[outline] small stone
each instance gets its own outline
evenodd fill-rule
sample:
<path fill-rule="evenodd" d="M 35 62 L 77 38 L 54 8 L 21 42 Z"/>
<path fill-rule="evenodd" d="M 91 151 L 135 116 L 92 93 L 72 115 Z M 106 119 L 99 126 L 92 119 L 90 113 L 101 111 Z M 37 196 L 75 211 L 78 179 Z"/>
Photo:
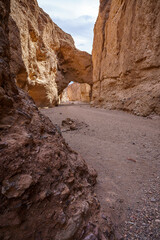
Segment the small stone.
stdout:
<path fill-rule="evenodd" d="M 78 128 L 74 125 L 71 125 L 70 128 L 72 130 L 76 130 Z"/>
<path fill-rule="evenodd" d="M 70 177 L 67 181 L 69 183 L 73 183 L 75 179 L 74 177 Z"/>
<path fill-rule="evenodd" d="M 62 225 L 64 225 L 66 222 L 66 216 L 64 212 L 63 211 L 59 214 L 57 222 L 61 224 Z"/>
<path fill-rule="evenodd" d="M 156 219 L 155 221 L 156 223 L 160 223 L 160 219 Z"/>
<path fill-rule="evenodd" d="M 81 224 L 82 220 L 82 219 L 81 215 L 76 215 L 74 216 L 68 220 L 68 223 L 66 227 L 59 232 L 57 234 L 55 238 L 55 240 L 69 240 L 73 238 L 75 234 L 78 230 Z"/>
<path fill-rule="evenodd" d="M 63 199 L 67 198 L 70 193 L 70 191 L 67 185 L 65 185 L 64 189 L 61 193 L 61 195 Z"/>
<path fill-rule="evenodd" d="M 84 240 L 98 240 L 96 236 L 92 233 L 89 234 L 89 235 L 84 238 Z"/>
<path fill-rule="evenodd" d="M 89 209 L 89 205 L 88 202 L 84 202 L 86 201 L 82 202 L 81 207 L 81 212 L 86 215 Z"/>
<path fill-rule="evenodd" d="M 47 190 L 45 190 L 39 193 L 38 201 L 39 200 L 43 201 L 43 200 L 51 195 L 51 191 Z"/>
<path fill-rule="evenodd" d="M 8 198 L 13 198 L 20 197 L 25 191 L 25 190 L 29 188 L 33 181 L 32 178 L 32 176 L 27 174 L 20 174 L 22 175 L 17 175 L 8 179 L 3 181 L 2 188 L 2 194 L 3 194 Z"/>
<path fill-rule="evenodd" d="M 151 202 L 156 202 L 156 200 L 153 196 L 151 199 Z"/>

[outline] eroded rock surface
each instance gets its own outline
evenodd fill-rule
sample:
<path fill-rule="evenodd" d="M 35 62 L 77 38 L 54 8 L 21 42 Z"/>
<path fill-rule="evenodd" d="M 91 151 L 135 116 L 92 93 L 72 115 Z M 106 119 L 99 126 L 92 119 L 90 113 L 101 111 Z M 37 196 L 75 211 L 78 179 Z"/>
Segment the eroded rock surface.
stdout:
<path fill-rule="evenodd" d="M 105 0 L 101 0 L 100 3 L 99 15 L 94 30 L 93 59 L 93 79 L 94 83 L 93 88 L 93 104 L 106 107 L 110 109 L 120 109 L 133 112 L 133 113 L 146 116 L 152 113 L 160 114 L 160 1 L 145 0 L 139 1 L 133 0 L 129 1 Z"/>
<path fill-rule="evenodd" d="M 38 106 L 53 106 L 57 104 L 58 96 L 67 86 L 69 82 L 74 81 L 82 83 L 86 82 L 92 85 L 92 70 L 91 55 L 85 52 L 80 51 L 75 48 L 73 38 L 68 34 L 62 31 L 38 5 L 36 0 L 25 0 L 21 1 L 15 0 L 11 0 L 11 11 L 9 20 L 11 61 L 10 63 L 11 71 L 16 77 L 16 81 L 18 86 L 27 91 L 34 100 Z"/>
<path fill-rule="evenodd" d="M 61 102 L 73 101 L 90 102 L 91 96 L 91 86 L 89 84 L 83 83 L 85 84 L 74 83 L 70 85 L 63 91 L 63 92 L 61 96 L 60 95 Z"/>
<path fill-rule="evenodd" d="M 91 90 L 91 89 L 90 85 L 86 84 L 72 83 L 74 84 L 69 85 L 67 88 L 67 92 L 69 100 L 70 101 L 75 101 L 90 102 Z"/>
<path fill-rule="evenodd" d="M 94 170 L 88 168 L 84 160 L 68 146 L 62 137 L 59 129 L 51 123 L 51 121 L 40 113 L 30 97 L 24 91 L 17 88 L 14 80 L 10 72 L 9 63 L 10 57 L 9 52 L 8 29 L 8 21 L 10 5 L 10 0 L 0 1 L 0 239 L 24 240 L 37 239 L 62 239 L 68 240 L 75 239 L 83 239 L 89 234 L 94 233 L 93 229 L 88 232 L 88 222 L 93 222 L 98 219 L 99 204 L 97 199 L 93 193 L 92 187 L 95 183 L 96 174 Z M 25 5 L 25 1 L 20 1 L 21 4 Z M 101 239 L 101 237 L 98 232 L 98 238 Z"/>

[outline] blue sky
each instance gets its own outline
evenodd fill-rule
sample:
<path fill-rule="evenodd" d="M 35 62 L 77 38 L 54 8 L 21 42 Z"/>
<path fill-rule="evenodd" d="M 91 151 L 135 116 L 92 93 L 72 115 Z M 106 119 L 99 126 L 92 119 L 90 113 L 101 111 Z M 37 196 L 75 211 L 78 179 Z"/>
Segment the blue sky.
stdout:
<path fill-rule="evenodd" d="M 99 1 L 100 0 L 38 0 L 39 5 L 45 12 L 49 14 L 53 21 L 66 32 L 70 34 L 71 34 L 74 39 L 76 47 L 81 50 L 91 53 L 92 48 L 93 36 L 93 32 L 94 24 L 98 15 Z"/>

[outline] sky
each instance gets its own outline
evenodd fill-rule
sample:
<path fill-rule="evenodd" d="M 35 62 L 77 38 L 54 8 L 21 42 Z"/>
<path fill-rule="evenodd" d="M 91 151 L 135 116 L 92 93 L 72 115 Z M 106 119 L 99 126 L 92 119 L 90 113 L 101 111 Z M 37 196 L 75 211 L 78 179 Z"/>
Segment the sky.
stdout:
<path fill-rule="evenodd" d="M 74 39 L 76 47 L 81 50 L 84 51 L 91 53 L 92 49 L 93 37 L 93 32 L 94 24 L 98 15 L 99 4 L 99 0 L 37 0 L 39 5 L 45 12 L 49 14 L 53 21 L 64 31 L 70 34 L 71 34 Z"/>

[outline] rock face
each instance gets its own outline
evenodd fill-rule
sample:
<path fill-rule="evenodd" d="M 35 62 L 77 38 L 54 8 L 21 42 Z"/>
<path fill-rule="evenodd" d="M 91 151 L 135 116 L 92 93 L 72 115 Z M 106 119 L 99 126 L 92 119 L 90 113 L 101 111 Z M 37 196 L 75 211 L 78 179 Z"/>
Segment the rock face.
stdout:
<path fill-rule="evenodd" d="M 59 98 L 59 104 L 62 103 L 70 102 L 69 101 L 69 100 L 67 92 L 67 88 L 66 87 L 60 95 Z"/>
<path fill-rule="evenodd" d="M 160 114 L 160 1 L 144 0 L 139 1 L 133 0 L 129 1 L 125 0 L 121 1 L 115 0 L 101 0 L 100 3 L 99 15 L 94 29 L 93 60 L 93 79 L 94 83 L 93 88 L 93 104 L 103 106 L 112 109 L 121 109 L 145 116 L 153 113 Z"/>
<path fill-rule="evenodd" d="M 90 102 L 91 94 L 91 86 L 88 84 L 84 84 L 74 83 L 70 85 L 63 91 L 61 98 L 61 100 L 62 102 L 73 101 Z"/>
<path fill-rule="evenodd" d="M 15 0 L 11 0 L 11 11 L 9 21 L 9 27 L 10 33 L 9 35 L 10 41 L 11 63 L 10 61 L 11 71 L 16 77 L 17 85 L 28 92 L 31 97 L 35 100 L 37 106 L 52 106 L 56 104 L 58 100 L 58 96 L 67 86 L 69 82 L 74 81 L 82 83 L 86 82 L 92 85 L 92 66 L 91 55 L 85 52 L 80 51 L 75 48 L 74 42 L 71 36 L 60 29 L 57 25 L 53 23 L 51 19 L 38 5 L 36 0 L 25 0 L 21 1 Z"/>
<path fill-rule="evenodd" d="M 10 56 L 9 52 L 8 21 L 10 5 L 10 0 L 0 0 L 0 239 L 24 240 L 37 239 L 63 239 L 67 240 L 76 239 L 78 240 L 83 239 L 92 233 L 96 237 L 93 239 L 101 239 L 100 235 L 95 235 L 92 224 L 97 216 L 99 204 L 93 193 L 92 187 L 95 183 L 96 173 L 93 169 L 89 169 L 81 156 L 71 150 L 64 140 L 61 135 L 60 129 L 53 125 L 50 120 L 41 114 L 32 100 L 23 90 L 17 88 L 9 67 Z M 20 2 L 25 5 L 25 0 Z"/>

